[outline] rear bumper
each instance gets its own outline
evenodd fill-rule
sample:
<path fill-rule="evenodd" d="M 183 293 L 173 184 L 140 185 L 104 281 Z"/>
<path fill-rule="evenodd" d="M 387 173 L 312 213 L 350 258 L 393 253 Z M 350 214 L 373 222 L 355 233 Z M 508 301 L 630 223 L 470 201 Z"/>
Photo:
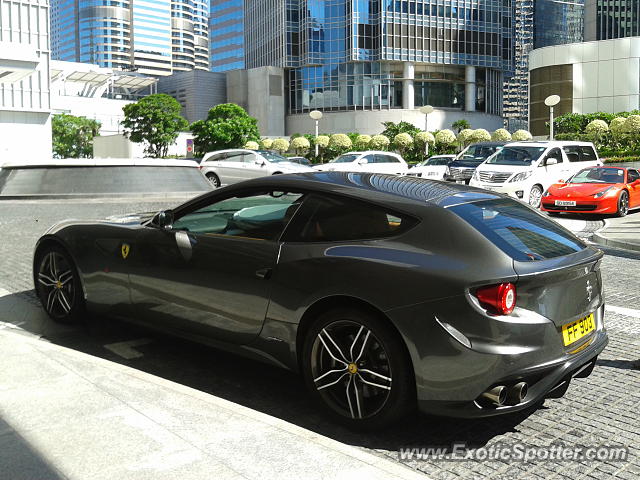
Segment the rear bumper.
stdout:
<path fill-rule="evenodd" d="M 420 410 L 429 414 L 468 418 L 501 415 L 530 408 L 545 398 L 559 395 L 575 375 L 587 376 L 587 371 L 607 344 L 608 339 L 603 320 L 604 312 L 601 295 L 593 300 L 589 310 L 595 313 L 596 331 L 568 347 L 564 346 L 560 327 L 545 317 L 525 310 L 508 317 L 489 317 L 474 310 L 460 297 L 455 297 L 432 304 L 412 307 L 389 313 L 407 344 L 415 372 L 417 400 Z M 511 387 L 520 382 L 527 382 L 528 392 L 522 401 L 516 404 L 497 406 L 482 401 L 481 395 L 495 386 Z"/>

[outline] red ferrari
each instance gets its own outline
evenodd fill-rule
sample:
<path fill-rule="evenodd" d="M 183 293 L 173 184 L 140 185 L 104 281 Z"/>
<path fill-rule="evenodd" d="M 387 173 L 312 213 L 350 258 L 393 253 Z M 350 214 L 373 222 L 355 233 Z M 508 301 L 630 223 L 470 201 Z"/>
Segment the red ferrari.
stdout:
<path fill-rule="evenodd" d="M 640 208 L 640 173 L 636 169 L 621 167 L 605 166 L 603 167 L 592 167 L 581 170 L 564 182 L 551 185 L 543 195 L 541 209 L 552 214 L 558 214 L 562 212 L 578 213 L 615 214 L 621 217 L 627 215 L 630 209 Z"/>

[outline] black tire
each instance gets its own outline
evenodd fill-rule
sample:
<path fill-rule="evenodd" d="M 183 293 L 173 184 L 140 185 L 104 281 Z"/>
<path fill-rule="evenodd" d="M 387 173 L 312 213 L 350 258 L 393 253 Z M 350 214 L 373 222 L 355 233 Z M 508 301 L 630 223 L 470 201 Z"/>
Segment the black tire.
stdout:
<path fill-rule="evenodd" d="M 530 206 L 537 209 L 540 208 L 542 197 L 543 191 L 541 185 L 534 185 L 530 190 L 528 202 Z"/>
<path fill-rule="evenodd" d="M 208 172 L 205 176 L 214 187 L 217 188 L 221 186 L 221 182 L 219 178 L 216 174 L 212 172 Z"/>
<path fill-rule="evenodd" d="M 70 256 L 61 246 L 55 245 L 43 246 L 37 253 L 34 270 L 34 280 L 36 292 L 45 311 L 52 320 L 61 323 L 78 323 L 84 318 L 85 310 L 85 304 L 79 275 L 76 267 Z"/>
<path fill-rule="evenodd" d="M 623 217 L 627 215 L 629 210 L 629 196 L 627 191 L 623 190 L 620 194 L 618 200 L 618 207 L 616 215 L 619 217 Z"/>
<path fill-rule="evenodd" d="M 365 430 L 380 429 L 399 421 L 413 410 L 416 402 L 415 383 L 411 362 L 405 346 L 398 333 L 383 319 L 355 308 L 336 308 L 321 314 L 309 329 L 304 342 L 301 365 L 306 385 L 315 401 L 336 421 L 352 429 Z"/>

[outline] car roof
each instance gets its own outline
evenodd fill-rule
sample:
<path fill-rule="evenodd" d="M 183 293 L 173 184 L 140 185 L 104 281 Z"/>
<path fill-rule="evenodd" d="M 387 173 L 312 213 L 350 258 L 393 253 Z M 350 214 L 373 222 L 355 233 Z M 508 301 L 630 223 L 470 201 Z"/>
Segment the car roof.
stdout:
<path fill-rule="evenodd" d="M 197 168 L 198 164 L 192 159 L 170 159 L 148 158 L 73 158 L 71 159 L 36 159 L 25 161 L 10 161 L 0 164 L 3 168 L 30 168 L 53 167 L 101 167 L 124 166 L 171 166 L 190 167 Z"/>
<path fill-rule="evenodd" d="M 413 211 L 418 214 L 425 204 L 436 205 L 446 207 L 478 200 L 487 200 L 504 198 L 500 195 L 486 190 L 450 182 L 434 181 L 411 176 L 404 176 L 359 172 L 347 172 L 331 171 L 329 172 L 307 172 L 263 177 L 213 191 L 220 192 L 224 189 L 235 190 L 242 188 L 281 188 L 301 191 L 310 190 L 330 194 L 340 194 L 367 201 L 391 205 Z"/>
<path fill-rule="evenodd" d="M 581 141 L 567 141 L 545 140 L 530 140 L 528 141 L 524 141 L 508 142 L 507 146 L 519 145 L 526 146 L 538 146 L 542 147 L 559 146 L 593 146 L 593 143 L 589 142 Z"/>

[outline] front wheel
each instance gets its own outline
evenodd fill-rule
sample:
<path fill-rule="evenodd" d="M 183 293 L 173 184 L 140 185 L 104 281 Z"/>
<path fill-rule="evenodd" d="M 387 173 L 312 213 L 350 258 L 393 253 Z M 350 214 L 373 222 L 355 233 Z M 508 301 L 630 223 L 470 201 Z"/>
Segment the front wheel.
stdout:
<path fill-rule="evenodd" d="M 212 185 L 216 188 L 220 187 L 221 183 L 219 178 L 215 173 L 211 172 L 210 172 L 206 174 L 206 177 Z"/>
<path fill-rule="evenodd" d="M 62 323 L 74 323 L 80 320 L 85 307 L 79 275 L 72 260 L 66 251 L 57 245 L 43 248 L 37 255 L 36 268 L 34 275 L 36 292 L 47 314 L 55 321 Z"/>
<path fill-rule="evenodd" d="M 543 194 L 542 188 L 538 185 L 534 185 L 531 189 L 529 196 L 529 205 L 533 207 L 534 208 L 539 208 L 541 203 L 542 194 Z"/>
<path fill-rule="evenodd" d="M 333 418 L 351 428 L 364 429 L 378 429 L 397 421 L 409 412 L 415 400 L 413 369 L 405 347 L 396 331 L 389 325 L 379 318 L 352 308 L 339 308 L 322 314 L 311 327 L 304 343 L 302 365 L 306 384 L 314 398 Z"/>
<path fill-rule="evenodd" d="M 627 192 L 623 190 L 620 194 L 618 199 L 618 203 L 617 216 L 619 217 L 623 217 L 627 215 L 629 210 L 629 196 Z"/>

